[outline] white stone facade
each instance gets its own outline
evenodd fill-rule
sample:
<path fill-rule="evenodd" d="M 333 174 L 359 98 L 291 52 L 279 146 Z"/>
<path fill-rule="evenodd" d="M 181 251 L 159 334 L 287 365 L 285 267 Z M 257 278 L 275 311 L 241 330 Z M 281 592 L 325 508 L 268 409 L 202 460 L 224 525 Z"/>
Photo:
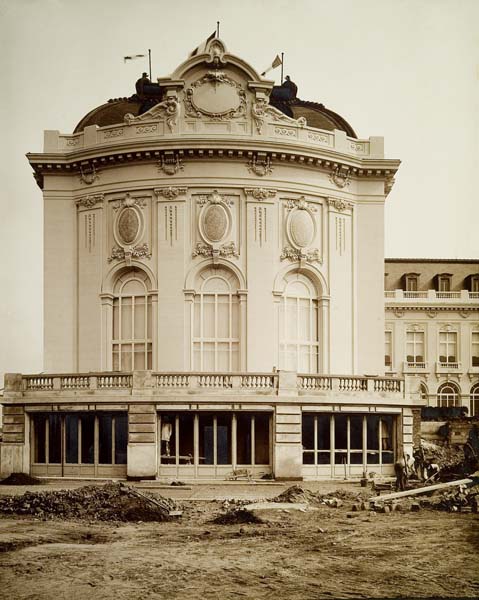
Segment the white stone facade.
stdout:
<path fill-rule="evenodd" d="M 400 161 L 384 158 L 382 138 L 355 139 L 338 129 L 321 131 L 268 105 L 272 83 L 261 78 L 252 67 L 227 52 L 221 40 L 213 39 L 202 54 L 188 59 L 168 78 L 159 79 L 163 100 L 139 116 L 126 115 L 122 123 L 101 127 L 91 125 L 70 136 L 47 130 L 43 153 L 28 156 L 44 195 L 45 235 L 45 374 L 37 376 L 7 375 L 5 399 L 5 436 L 2 451 L 2 471 L 21 470 L 39 475 L 222 478 L 238 467 L 279 478 L 359 476 L 368 469 L 391 474 L 395 454 L 412 448 L 413 410 L 420 406 L 417 390 L 402 378 L 384 377 L 384 203 Z"/>

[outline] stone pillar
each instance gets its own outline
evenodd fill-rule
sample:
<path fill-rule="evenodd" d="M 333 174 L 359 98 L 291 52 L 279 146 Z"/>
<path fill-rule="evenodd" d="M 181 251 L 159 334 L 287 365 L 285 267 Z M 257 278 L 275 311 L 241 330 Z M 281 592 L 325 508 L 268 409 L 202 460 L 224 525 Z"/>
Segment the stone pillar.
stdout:
<path fill-rule="evenodd" d="M 152 392 L 153 384 L 153 376 L 151 371 L 134 371 L 132 375 L 133 386 L 132 397 L 136 395 L 140 396 L 135 404 L 130 404 L 128 414 L 128 436 L 127 459 L 127 477 L 134 480 L 145 479 L 155 479 L 157 475 L 157 418 L 155 405 L 151 402 L 145 403 L 143 398 Z"/>
<path fill-rule="evenodd" d="M 297 374 L 293 372 L 280 371 L 278 379 L 278 403 L 275 410 L 273 460 L 273 470 L 275 479 L 302 480 L 302 455 L 301 432 L 301 408 L 297 403 L 298 392 L 297 387 Z M 286 398 L 288 402 L 280 402 Z"/>
<path fill-rule="evenodd" d="M 29 452 L 30 446 L 26 432 L 26 418 L 24 406 L 12 405 L 3 405 L 3 439 L 0 452 L 1 459 L 0 478 L 8 477 L 12 473 L 23 473 L 28 474 L 30 470 Z"/>

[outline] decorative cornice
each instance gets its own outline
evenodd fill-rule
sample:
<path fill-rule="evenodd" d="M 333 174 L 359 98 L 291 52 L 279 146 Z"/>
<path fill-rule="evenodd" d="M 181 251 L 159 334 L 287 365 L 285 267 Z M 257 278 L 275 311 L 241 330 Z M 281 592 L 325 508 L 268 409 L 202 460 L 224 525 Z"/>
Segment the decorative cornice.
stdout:
<path fill-rule="evenodd" d="M 386 304 L 384 309 L 391 311 L 397 310 L 406 311 L 421 311 L 426 312 L 433 319 L 438 313 L 447 311 L 448 312 L 477 312 L 479 307 L 453 306 L 414 306 L 405 304 L 401 305 L 390 305 Z"/>
<path fill-rule="evenodd" d="M 88 209 L 93 208 L 96 204 L 104 202 L 104 194 L 96 194 L 84 196 L 75 201 L 78 208 L 84 208 Z"/>

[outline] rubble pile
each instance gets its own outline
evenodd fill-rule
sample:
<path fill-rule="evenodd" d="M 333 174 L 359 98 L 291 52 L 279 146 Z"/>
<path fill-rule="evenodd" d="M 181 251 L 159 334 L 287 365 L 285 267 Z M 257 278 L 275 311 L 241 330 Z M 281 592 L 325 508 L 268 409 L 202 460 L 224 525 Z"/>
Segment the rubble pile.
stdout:
<path fill-rule="evenodd" d="M 462 486 L 456 489 L 442 493 L 438 498 L 433 501 L 432 506 L 439 510 L 444 510 L 452 512 L 472 512 L 477 513 L 479 506 L 479 484 L 472 487 Z"/>
<path fill-rule="evenodd" d="M 440 473 L 439 479 L 443 481 L 452 480 L 456 478 L 464 476 L 467 471 L 465 463 L 464 451 L 462 446 L 456 445 L 440 444 L 421 440 L 421 444 L 427 464 L 434 464 L 439 467 Z"/>
<path fill-rule="evenodd" d="M 271 500 L 272 502 L 287 503 L 303 503 L 320 505 L 321 504 L 333 507 L 340 507 L 344 501 L 360 501 L 362 498 L 362 492 L 352 492 L 345 490 L 338 490 L 325 494 L 305 489 L 298 485 L 295 485 L 290 487 L 282 493 Z"/>
<path fill-rule="evenodd" d="M 240 524 L 253 523 L 260 524 L 265 522 L 262 519 L 252 512 L 243 508 L 239 508 L 237 509 L 229 510 L 225 513 L 220 515 L 212 521 L 217 524 L 229 525 Z"/>
<path fill-rule="evenodd" d="M 171 518 L 170 513 L 178 508 L 173 500 L 159 496 L 149 496 L 121 483 L 108 483 L 100 486 L 91 485 L 72 490 L 45 491 L 41 492 L 28 491 L 22 495 L 6 496 L 0 497 L 0 514 L 9 515 L 30 515 L 46 519 L 80 519 L 104 521 L 164 521 Z"/>

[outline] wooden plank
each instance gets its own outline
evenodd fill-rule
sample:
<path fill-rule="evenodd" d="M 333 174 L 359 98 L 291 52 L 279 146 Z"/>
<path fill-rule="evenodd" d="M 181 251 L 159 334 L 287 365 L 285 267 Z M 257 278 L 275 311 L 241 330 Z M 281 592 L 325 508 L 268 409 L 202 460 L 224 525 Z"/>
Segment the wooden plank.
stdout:
<path fill-rule="evenodd" d="M 462 485 L 469 485 L 475 482 L 475 479 L 470 478 L 438 484 L 415 489 L 411 490 L 403 491 L 381 496 L 376 496 L 369 498 L 369 502 L 390 500 L 422 494 L 451 487 L 456 487 Z"/>

